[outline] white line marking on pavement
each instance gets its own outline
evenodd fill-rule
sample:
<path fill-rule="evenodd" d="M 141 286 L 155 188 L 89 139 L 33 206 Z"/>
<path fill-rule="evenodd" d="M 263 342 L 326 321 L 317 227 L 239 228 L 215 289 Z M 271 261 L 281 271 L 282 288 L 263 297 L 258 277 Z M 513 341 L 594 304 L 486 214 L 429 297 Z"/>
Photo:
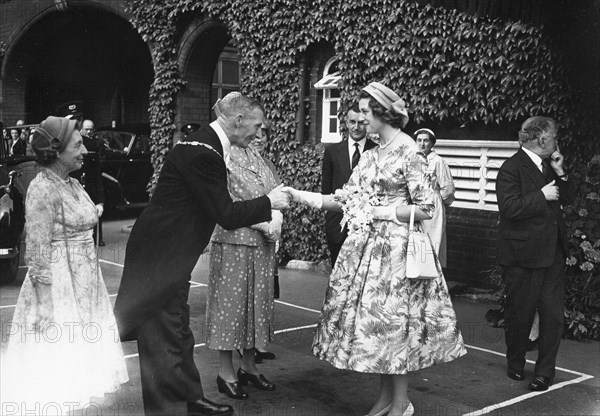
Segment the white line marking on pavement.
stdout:
<path fill-rule="evenodd" d="M 318 310 L 308 308 L 293 304 L 277 300 L 275 300 L 275 302 L 280 304 L 303 310 L 312 312 L 316 313 L 320 313 L 320 311 Z"/>
<path fill-rule="evenodd" d="M 471 412 L 465 414 L 462 416 L 478 416 L 487 414 L 497 410 L 526 400 L 564 387 L 573 384 L 577 384 L 593 378 L 594 376 L 576 371 L 556 366 L 556 370 L 576 375 L 579 377 L 552 385 L 548 390 L 540 392 L 533 392 L 515 397 L 509 400 L 502 402 Z M 319 313 L 321 311 L 278 300 L 274 302 L 290 307 L 315 313 Z M 303 326 L 278 330 L 275 334 L 297 331 L 314 328 L 318 325 L 312 324 Z M 488 349 L 465 344 L 466 347 L 472 349 L 499 356 L 504 358 L 506 354 Z M 208 284 L 192 281 L 190 281 L 190 288 L 206 287 Z M 108 264 L 123 268 L 121 264 L 101 259 L 98 261 Z M 139 357 L 139 354 L 130 354 L 125 356 L 126 359 Z M 206 343 L 195 344 L 193 348 L 203 347 Z M 0 306 L 0 309 L 15 307 L 15 305 Z M 535 364 L 535 361 L 527 360 L 528 363 Z M 114 294 L 108 296 L 113 297 L 118 295 Z"/>
<path fill-rule="evenodd" d="M 484 415 L 496 410 L 521 402 L 533 397 L 545 394 L 554 390 L 556 390 L 571 384 L 576 384 L 595 377 L 588 375 L 582 375 L 581 377 L 559 383 L 551 386 L 548 390 L 539 392 L 533 392 L 519 396 L 509 400 L 489 406 L 479 410 L 472 412 L 464 414 L 463 416 L 475 416 Z M 561 369 L 563 371 L 574 373 L 573 371 Z M 559 370 L 558 366 L 556 369 Z"/>
<path fill-rule="evenodd" d="M 295 331 L 307 329 L 316 327 L 318 325 L 314 324 L 310 324 L 312 325 L 307 325 L 298 327 L 282 329 L 283 330 L 274 331 L 275 335 L 282 333 L 290 332 Z M 125 356 L 126 359 L 130 358 L 134 358 L 139 356 L 139 354 L 130 354 Z M 194 348 L 202 347 L 205 346 L 205 343 L 194 344 Z"/>
<path fill-rule="evenodd" d="M 102 259 L 99 259 L 99 263 L 100 262 L 116 266 L 123 268 L 124 266 L 121 264 Z"/>

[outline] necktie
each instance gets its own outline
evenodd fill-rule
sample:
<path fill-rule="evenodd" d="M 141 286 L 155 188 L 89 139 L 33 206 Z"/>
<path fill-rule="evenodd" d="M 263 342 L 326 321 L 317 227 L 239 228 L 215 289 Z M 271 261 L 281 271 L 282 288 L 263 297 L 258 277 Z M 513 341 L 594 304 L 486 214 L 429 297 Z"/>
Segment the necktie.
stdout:
<path fill-rule="evenodd" d="M 542 161 L 542 172 L 547 182 L 550 182 L 552 179 L 549 168 L 548 163 L 546 160 Z"/>
<path fill-rule="evenodd" d="M 358 164 L 360 157 L 359 143 L 355 143 L 354 146 L 355 146 L 355 150 L 352 156 L 351 166 L 352 170 Z"/>

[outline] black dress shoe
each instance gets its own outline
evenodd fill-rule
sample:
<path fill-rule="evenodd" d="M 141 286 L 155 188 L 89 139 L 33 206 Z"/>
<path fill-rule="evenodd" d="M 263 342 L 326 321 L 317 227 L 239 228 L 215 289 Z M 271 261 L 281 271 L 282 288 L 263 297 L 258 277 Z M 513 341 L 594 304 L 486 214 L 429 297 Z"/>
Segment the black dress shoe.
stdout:
<path fill-rule="evenodd" d="M 262 360 L 272 360 L 276 357 L 274 353 L 266 351 L 267 352 L 262 352 L 258 350 L 256 350 L 256 358 Z"/>
<path fill-rule="evenodd" d="M 105 246 L 105 242 L 103 241 L 101 241 L 97 244 L 101 247 L 104 247 Z"/>
<path fill-rule="evenodd" d="M 533 391 L 545 391 L 549 388 L 553 381 L 553 378 L 541 376 L 536 376 L 529 384 L 529 389 Z"/>
<path fill-rule="evenodd" d="M 265 378 L 263 374 L 256 375 L 252 374 L 246 372 L 240 368 L 237 374 L 239 380 L 241 385 L 247 385 L 249 381 L 254 384 L 258 388 L 262 390 L 272 391 L 275 390 L 275 384 L 271 383 Z"/>
<path fill-rule="evenodd" d="M 223 405 L 214 403 L 206 398 L 203 398 L 188 404 L 188 412 L 189 416 L 228 416 L 233 414 L 233 408 L 228 405 Z"/>
<path fill-rule="evenodd" d="M 507 372 L 508 377 L 509 377 L 512 379 L 519 381 L 523 381 L 525 378 L 524 373 L 523 371 L 509 370 Z"/>
<path fill-rule="evenodd" d="M 235 399 L 242 400 L 246 400 L 249 396 L 241 386 L 241 383 L 237 381 L 233 382 L 228 382 L 223 379 L 218 375 L 217 380 L 218 391 L 225 394 L 229 397 Z"/>

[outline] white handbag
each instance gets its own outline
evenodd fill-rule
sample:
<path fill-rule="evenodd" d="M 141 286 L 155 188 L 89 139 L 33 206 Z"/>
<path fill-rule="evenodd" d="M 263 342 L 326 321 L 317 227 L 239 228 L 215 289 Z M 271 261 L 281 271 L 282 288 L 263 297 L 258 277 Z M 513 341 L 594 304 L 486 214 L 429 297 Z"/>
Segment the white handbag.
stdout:
<path fill-rule="evenodd" d="M 415 231 L 414 226 L 415 205 L 411 205 L 411 210 L 409 226 L 408 245 L 406 259 L 406 277 L 412 279 L 433 279 L 438 277 L 439 273 L 437 269 L 435 254 L 428 234 L 424 232 Z"/>

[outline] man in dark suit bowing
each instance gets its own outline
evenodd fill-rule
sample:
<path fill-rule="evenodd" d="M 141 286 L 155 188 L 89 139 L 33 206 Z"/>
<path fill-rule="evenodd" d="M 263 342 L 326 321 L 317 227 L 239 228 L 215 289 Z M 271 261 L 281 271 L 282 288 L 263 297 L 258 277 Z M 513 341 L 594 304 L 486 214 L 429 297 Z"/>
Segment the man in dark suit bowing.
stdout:
<path fill-rule="evenodd" d="M 228 191 L 226 165 L 231 145 L 247 147 L 263 123 L 264 112 L 262 106 L 255 100 L 237 93 L 231 93 L 222 100 L 220 106 L 222 113 L 215 122 L 189 135 L 169 152 L 161 171 L 156 188 L 150 202 L 135 223 L 127 245 L 123 275 L 115 306 L 115 312 L 122 340 L 137 340 L 140 362 L 143 398 L 146 415 L 230 415 L 233 411 L 231 406 L 216 404 L 204 398 L 200 377 L 193 359 L 194 338 L 189 326 L 189 307 L 187 303 L 191 272 L 209 241 L 216 223 L 227 229 L 234 229 L 271 220 L 271 209 L 282 209 L 288 206 L 288 196 L 277 188 L 267 195 L 248 201 L 232 202 Z"/>
<path fill-rule="evenodd" d="M 496 185 L 500 218 L 499 225 L 498 262 L 503 268 L 503 278 L 506 289 L 505 316 L 508 376 L 516 380 L 523 380 L 528 338 L 537 307 L 540 318 L 538 356 L 535 366 L 534 377 L 528 388 L 534 391 L 546 391 L 552 383 L 555 371 L 555 364 L 564 325 L 565 261 L 568 251 L 568 242 L 560 206 L 572 203 L 574 196 L 574 189 L 568 178 L 563 156 L 558 150 L 557 141 L 558 124 L 550 118 L 537 116 L 528 119 L 523 123 L 519 132 L 520 150 L 504 162 L 498 173 Z"/>
<path fill-rule="evenodd" d="M 360 113 L 356 102 L 347 112 L 345 121 L 349 138 L 338 143 L 330 145 L 325 149 L 322 168 L 322 194 L 332 194 L 349 180 L 353 169 L 358 162 L 363 152 L 378 146 L 374 142 L 366 138 L 366 126 L 359 121 Z M 341 228 L 342 213 L 329 211 L 325 213 L 327 242 L 331 255 L 331 264 L 333 268 L 343 242 L 347 236 L 347 231 Z"/>

